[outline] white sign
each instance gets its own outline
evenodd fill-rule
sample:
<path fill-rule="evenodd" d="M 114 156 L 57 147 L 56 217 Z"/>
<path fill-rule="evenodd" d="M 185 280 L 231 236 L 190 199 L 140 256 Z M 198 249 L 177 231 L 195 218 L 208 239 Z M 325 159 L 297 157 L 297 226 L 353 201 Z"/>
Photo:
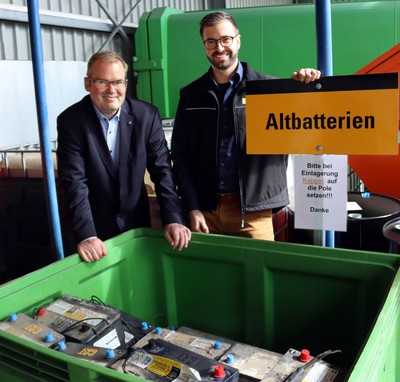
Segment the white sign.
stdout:
<path fill-rule="evenodd" d="M 294 167 L 295 199 L 295 228 L 342 231 L 346 231 L 347 217 L 347 156 L 343 155 L 295 155 L 293 158 Z"/>

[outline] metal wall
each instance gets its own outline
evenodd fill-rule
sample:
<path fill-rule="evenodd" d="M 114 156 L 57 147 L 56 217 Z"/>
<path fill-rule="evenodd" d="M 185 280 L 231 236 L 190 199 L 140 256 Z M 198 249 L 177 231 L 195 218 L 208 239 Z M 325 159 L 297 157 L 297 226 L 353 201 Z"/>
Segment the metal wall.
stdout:
<path fill-rule="evenodd" d="M 41 9 L 58 12 L 97 17 L 95 18 L 108 19 L 95 0 L 40 0 Z M 185 10 L 197 10 L 204 9 L 205 0 L 141 0 L 135 9 L 126 21 L 133 24 L 137 25 L 140 15 L 144 12 L 149 11 L 157 7 L 163 7 L 165 6 Z M 101 0 L 101 2 L 111 15 L 118 20 L 122 18 L 138 0 Z M 0 0 L 0 4 L 11 4 L 21 6 L 26 6 L 28 0 Z"/>
<path fill-rule="evenodd" d="M 50 26 L 42 26 L 42 34 L 44 54 L 44 59 L 47 61 L 57 60 L 58 61 L 86 61 L 90 55 L 100 48 L 102 44 L 107 38 L 109 33 L 81 30 L 68 29 Z M 18 23 L 7 21 L 0 21 L 0 60 L 31 60 L 28 25 L 25 23 Z M 117 36 L 107 48 L 121 52 L 121 39 Z"/>
<path fill-rule="evenodd" d="M 262 6 L 281 5 L 294 4 L 293 0 L 226 0 L 226 8 L 238 8 L 249 7 Z"/>
<path fill-rule="evenodd" d="M 59 60 L 86 61 L 88 57 L 100 48 L 111 32 L 113 26 L 107 16 L 101 9 L 95 0 L 41 0 L 41 6 L 42 36 L 43 36 L 45 60 Z M 26 0 L 0 0 L 0 60 L 30 60 L 29 38 L 26 11 Z M 166 6 L 184 10 L 198 10 L 204 8 L 204 0 L 140 0 L 137 6 L 127 19 L 124 26 L 133 45 L 133 34 L 142 13 L 157 7 Z M 103 5 L 114 19 L 119 23 L 137 1 L 123 0 L 102 0 Z M 120 39 L 117 35 L 107 48 L 120 52 L 124 50 Z"/>
<path fill-rule="evenodd" d="M 44 12 L 41 16 L 43 34 L 45 60 L 53 60 L 62 61 L 66 60 L 79 61 L 86 61 L 90 55 L 100 48 L 112 30 L 113 25 L 95 0 L 40 0 L 41 8 Z M 26 11 L 27 0 L 0 0 L 0 60 L 30 60 L 30 55 L 28 29 Z M 206 9 L 209 4 L 210 0 L 101 0 L 102 4 L 116 21 L 120 22 L 134 4 L 139 3 L 129 16 L 124 24 L 129 36 L 132 36 L 142 14 L 155 8 L 165 6 L 188 11 Z M 292 0 L 225 0 L 226 8 L 231 8 L 292 3 Z M 120 39 L 117 35 L 107 48 L 123 53 L 123 46 Z"/>

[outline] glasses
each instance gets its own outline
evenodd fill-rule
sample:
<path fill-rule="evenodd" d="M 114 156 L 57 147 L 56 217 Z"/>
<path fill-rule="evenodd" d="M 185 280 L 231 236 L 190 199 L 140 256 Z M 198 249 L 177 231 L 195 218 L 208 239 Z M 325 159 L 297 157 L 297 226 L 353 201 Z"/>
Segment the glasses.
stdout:
<path fill-rule="evenodd" d="M 238 34 L 234 36 L 222 36 L 222 37 L 218 39 L 214 39 L 210 38 L 210 39 L 203 40 L 204 46 L 208 49 L 213 49 L 217 48 L 218 44 L 220 44 L 224 47 L 228 47 L 232 45 L 234 38 L 235 38 L 239 35 Z"/>
<path fill-rule="evenodd" d="M 110 84 L 111 85 L 115 88 L 122 88 L 126 86 L 128 81 L 127 79 L 122 79 L 118 80 L 110 81 L 103 79 L 95 79 L 89 78 L 89 79 L 93 84 L 99 88 L 104 89 L 108 88 Z"/>

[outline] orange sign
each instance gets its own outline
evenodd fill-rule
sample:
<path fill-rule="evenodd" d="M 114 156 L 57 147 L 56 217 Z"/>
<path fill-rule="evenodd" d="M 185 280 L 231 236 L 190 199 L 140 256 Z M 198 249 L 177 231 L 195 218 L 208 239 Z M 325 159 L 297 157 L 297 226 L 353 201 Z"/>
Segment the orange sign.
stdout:
<path fill-rule="evenodd" d="M 249 81 L 247 85 L 246 108 L 246 138 L 247 154 L 397 154 L 398 150 L 397 134 L 398 130 L 398 87 L 397 74 L 385 74 L 358 76 L 345 76 L 327 77 L 308 85 L 291 80 L 277 80 Z"/>

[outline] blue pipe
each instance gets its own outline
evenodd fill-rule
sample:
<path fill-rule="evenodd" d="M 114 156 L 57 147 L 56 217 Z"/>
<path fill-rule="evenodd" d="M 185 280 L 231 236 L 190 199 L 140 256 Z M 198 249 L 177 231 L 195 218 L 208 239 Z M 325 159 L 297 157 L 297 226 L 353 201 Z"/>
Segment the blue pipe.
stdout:
<path fill-rule="evenodd" d="M 331 12 L 331 7 L 330 0 L 316 0 L 315 6 L 316 12 L 317 43 L 317 64 L 318 68 L 324 76 L 333 76 L 332 42 Z"/>
<path fill-rule="evenodd" d="M 331 5 L 330 0 L 316 0 L 315 4 L 316 16 L 317 40 L 317 66 L 324 76 L 333 76 L 332 44 L 332 34 L 331 11 Z M 329 247 L 335 247 L 335 231 L 325 231 L 323 235 L 323 245 Z"/>
<path fill-rule="evenodd" d="M 35 89 L 36 103 L 42 163 L 45 183 L 47 209 L 50 226 L 53 249 L 55 250 L 58 259 L 63 259 L 64 255 L 58 206 L 54 173 L 48 121 L 48 113 L 46 99 L 46 93 L 43 63 L 43 54 L 38 0 L 27 0 L 30 36 L 32 60 Z"/>

